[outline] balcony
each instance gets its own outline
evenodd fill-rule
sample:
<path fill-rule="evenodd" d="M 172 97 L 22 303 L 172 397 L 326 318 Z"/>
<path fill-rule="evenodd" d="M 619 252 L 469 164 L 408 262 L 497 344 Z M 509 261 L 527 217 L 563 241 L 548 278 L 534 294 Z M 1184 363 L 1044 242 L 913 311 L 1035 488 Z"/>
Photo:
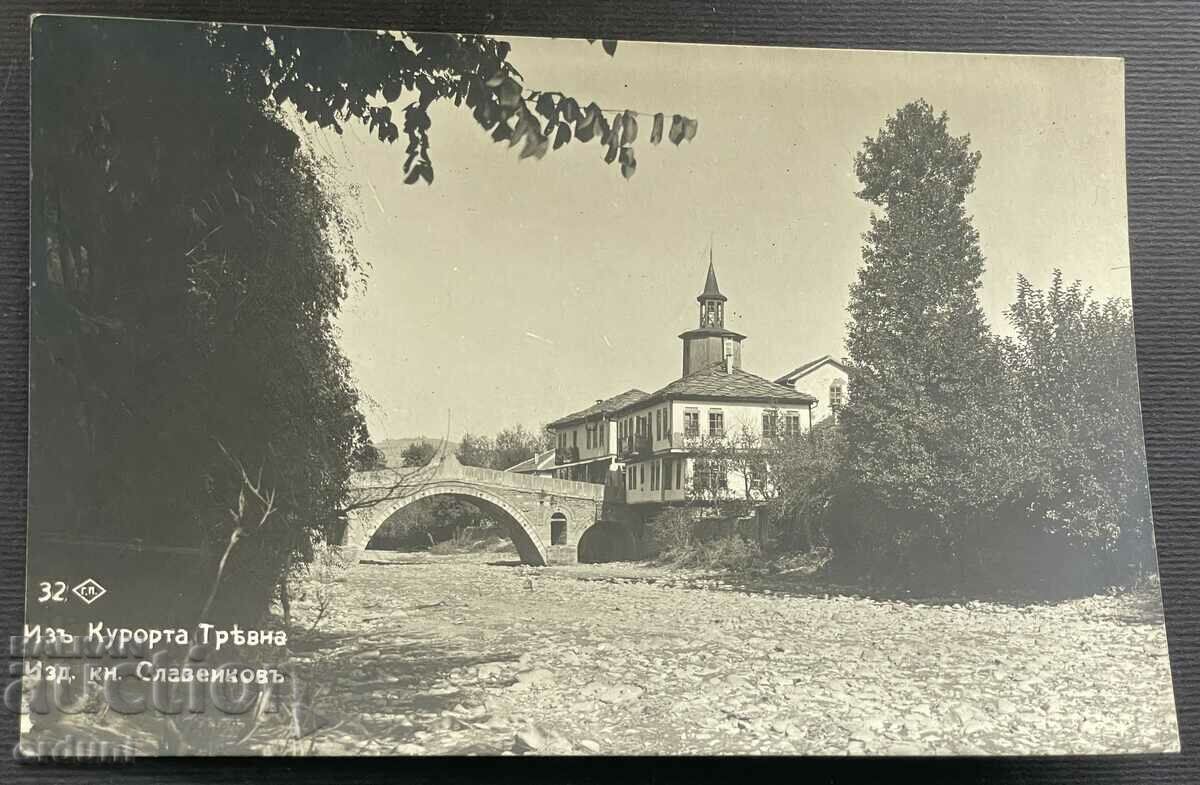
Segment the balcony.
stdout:
<path fill-rule="evenodd" d="M 630 437 L 623 437 L 618 440 L 617 455 L 618 460 L 623 461 L 630 459 L 645 458 L 653 455 L 653 443 L 649 434 L 643 434 Z"/>
<path fill-rule="evenodd" d="M 684 449 L 695 448 L 701 445 L 704 438 L 698 430 L 689 430 L 682 432 L 672 432 L 670 435 L 670 447 L 674 449 Z"/>
<path fill-rule="evenodd" d="M 558 465 L 577 462 L 579 459 L 579 451 L 577 446 L 571 446 L 569 447 L 558 447 L 555 451 L 555 464 Z"/>

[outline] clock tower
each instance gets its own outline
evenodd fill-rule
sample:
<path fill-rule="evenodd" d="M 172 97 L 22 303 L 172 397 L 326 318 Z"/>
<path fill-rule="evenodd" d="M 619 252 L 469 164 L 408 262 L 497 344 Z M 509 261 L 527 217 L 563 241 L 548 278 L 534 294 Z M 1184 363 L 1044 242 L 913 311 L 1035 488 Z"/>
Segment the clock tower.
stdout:
<path fill-rule="evenodd" d="M 713 264 L 711 259 L 703 292 L 696 298 L 700 304 L 699 327 L 679 335 L 683 343 L 683 355 L 682 372 L 684 377 L 719 364 L 728 371 L 741 368 L 741 342 L 746 336 L 726 329 L 724 325 L 724 308 L 727 298 L 720 292 Z"/>

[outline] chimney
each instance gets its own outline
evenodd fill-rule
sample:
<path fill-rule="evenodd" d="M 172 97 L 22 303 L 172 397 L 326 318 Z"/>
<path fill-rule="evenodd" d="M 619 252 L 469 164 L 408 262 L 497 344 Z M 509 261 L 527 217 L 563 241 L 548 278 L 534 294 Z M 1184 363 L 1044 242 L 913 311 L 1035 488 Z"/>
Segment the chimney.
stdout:
<path fill-rule="evenodd" d="M 733 369 L 733 355 L 726 355 L 724 359 L 724 368 L 726 374 L 731 374 Z"/>

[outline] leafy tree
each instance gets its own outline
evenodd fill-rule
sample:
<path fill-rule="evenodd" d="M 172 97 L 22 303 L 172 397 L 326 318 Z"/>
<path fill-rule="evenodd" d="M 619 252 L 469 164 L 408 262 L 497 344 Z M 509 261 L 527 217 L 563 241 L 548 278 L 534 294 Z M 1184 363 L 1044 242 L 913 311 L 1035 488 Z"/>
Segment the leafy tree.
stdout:
<path fill-rule="evenodd" d="M 521 424 L 517 426 L 501 430 L 496 436 L 493 443 L 495 454 L 493 460 L 493 468 L 506 469 L 549 449 L 553 446 L 552 437 L 543 429 L 537 432 L 528 431 Z"/>
<path fill-rule="evenodd" d="M 463 436 L 456 452 L 457 457 L 463 465 L 474 466 L 504 470 L 552 447 L 551 437 L 543 429 L 536 432 L 529 431 L 522 424 L 499 431 L 494 437 L 467 433 Z"/>
<path fill-rule="evenodd" d="M 1131 307 L 1127 300 L 1096 301 L 1080 282 L 1065 286 L 1061 271 L 1055 269 L 1049 290 L 1036 290 L 1025 277 L 1019 277 L 1017 298 L 1006 314 L 1016 335 L 1006 343 L 1008 356 L 1023 413 L 1022 434 L 1031 485 L 1022 500 L 1034 519 L 1092 557 L 1110 578 L 1138 570 L 1152 555 L 1150 499 L 1145 467 Z"/>
<path fill-rule="evenodd" d="M 31 529 L 36 532 L 60 526 L 101 539 L 199 545 L 208 556 L 198 573 L 181 567 L 172 576 L 197 582 L 195 589 L 165 588 L 155 597 L 203 599 L 220 570 L 225 584 L 209 604 L 212 615 L 257 618 L 283 574 L 337 525 L 353 464 L 369 444 L 347 363 L 338 350 L 331 321 L 357 270 L 348 220 L 322 186 L 318 163 L 304 153 L 284 123 L 226 78 L 226 66 L 201 27 L 40 16 L 35 22 L 31 291 Z"/>
<path fill-rule="evenodd" d="M 768 508 L 773 519 L 783 527 L 785 540 L 795 550 L 807 550 L 829 541 L 830 529 L 837 524 L 831 516 L 835 500 L 847 485 L 846 444 L 843 429 L 829 419 L 811 429 L 780 444 L 771 457 L 771 477 L 776 493 Z"/>
<path fill-rule="evenodd" d="M 405 467 L 422 467 L 428 465 L 438 450 L 434 445 L 427 441 L 421 440 L 410 444 L 402 451 L 401 455 L 402 465 Z"/>
<path fill-rule="evenodd" d="M 456 456 L 461 464 L 465 466 L 475 466 L 487 468 L 493 468 L 496 461 L 496 451 L 494 442 L 490 437 L 477 435 L 468 433 L 464 435 L 456 452 Z"/>
<path fill-rule="evenodd" d="M 355 456 L 355 471 L 371 471 L 387 468 L 387 462 L 386 455 L 373 444 L 368 443 L 362 446 L 358 453 Z"/>
<path fill-rule="evenodd" d="M 869 537 L 891 539 L 902 551 L 928 547 L 945 556 L 962 556 L 964 540 L 1006 493 L 1013 474 L 1001 468 L 1012 454 L 1006 448 L 1013 438 L 1003 415 L 1007 380 L 998 343 L 991 334 L 976 296 L 985 262 L 964 201 L 973 188 L 981 153 L 970 150 L 970 136 L 952 136 L 946 113 L 937 114 L 920 99 L 899 109 L 855 157 L 855 171 L 863 186 L 857 196 L 883 210 L 872 214 L 869 231 L 864 235 L 863 264 L 850 292 L 847 346 L 851 360 L 849 401 L 841 417 L 847 434 L 849 472 L 883 509 L 881 527 Z"/>

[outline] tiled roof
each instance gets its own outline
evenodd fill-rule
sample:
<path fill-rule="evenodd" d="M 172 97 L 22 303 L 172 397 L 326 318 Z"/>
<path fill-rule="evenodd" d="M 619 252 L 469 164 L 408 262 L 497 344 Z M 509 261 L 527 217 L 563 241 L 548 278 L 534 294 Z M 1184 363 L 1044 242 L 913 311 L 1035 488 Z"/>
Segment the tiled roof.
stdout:
<path fill-rule="evenodd" d="M 610 398 L 601 401 L 585 409 L 567 415 L 549 423 L 546 427 L 553 427 L 586 420 L 595 417 L 603 415 L 637 402 L 647 397 L 647 392 L 635 388 L 626 391 Z"/>
<path fill-rule="evenodd" d="M 668 399 L 689 399 L 741 401 L 763 403 L 807 405 L 816 401 L 812 396 L 739 369 L 726 373 L 723 366 L 715 365 L 708 368 L 676 380 L 640 401 L 634 401 L 622 408 L 629 408 L 633 405 Z"/>
<path fill-rule="evenodd" d="M 829 355 L 824 355 L 800 366 L 776 380 L 777 384 L 792 384 L 798 379 L 815 369 L 827 363 L 831 364 L 844 371 L 848 370 L 843 364 Z"/>

